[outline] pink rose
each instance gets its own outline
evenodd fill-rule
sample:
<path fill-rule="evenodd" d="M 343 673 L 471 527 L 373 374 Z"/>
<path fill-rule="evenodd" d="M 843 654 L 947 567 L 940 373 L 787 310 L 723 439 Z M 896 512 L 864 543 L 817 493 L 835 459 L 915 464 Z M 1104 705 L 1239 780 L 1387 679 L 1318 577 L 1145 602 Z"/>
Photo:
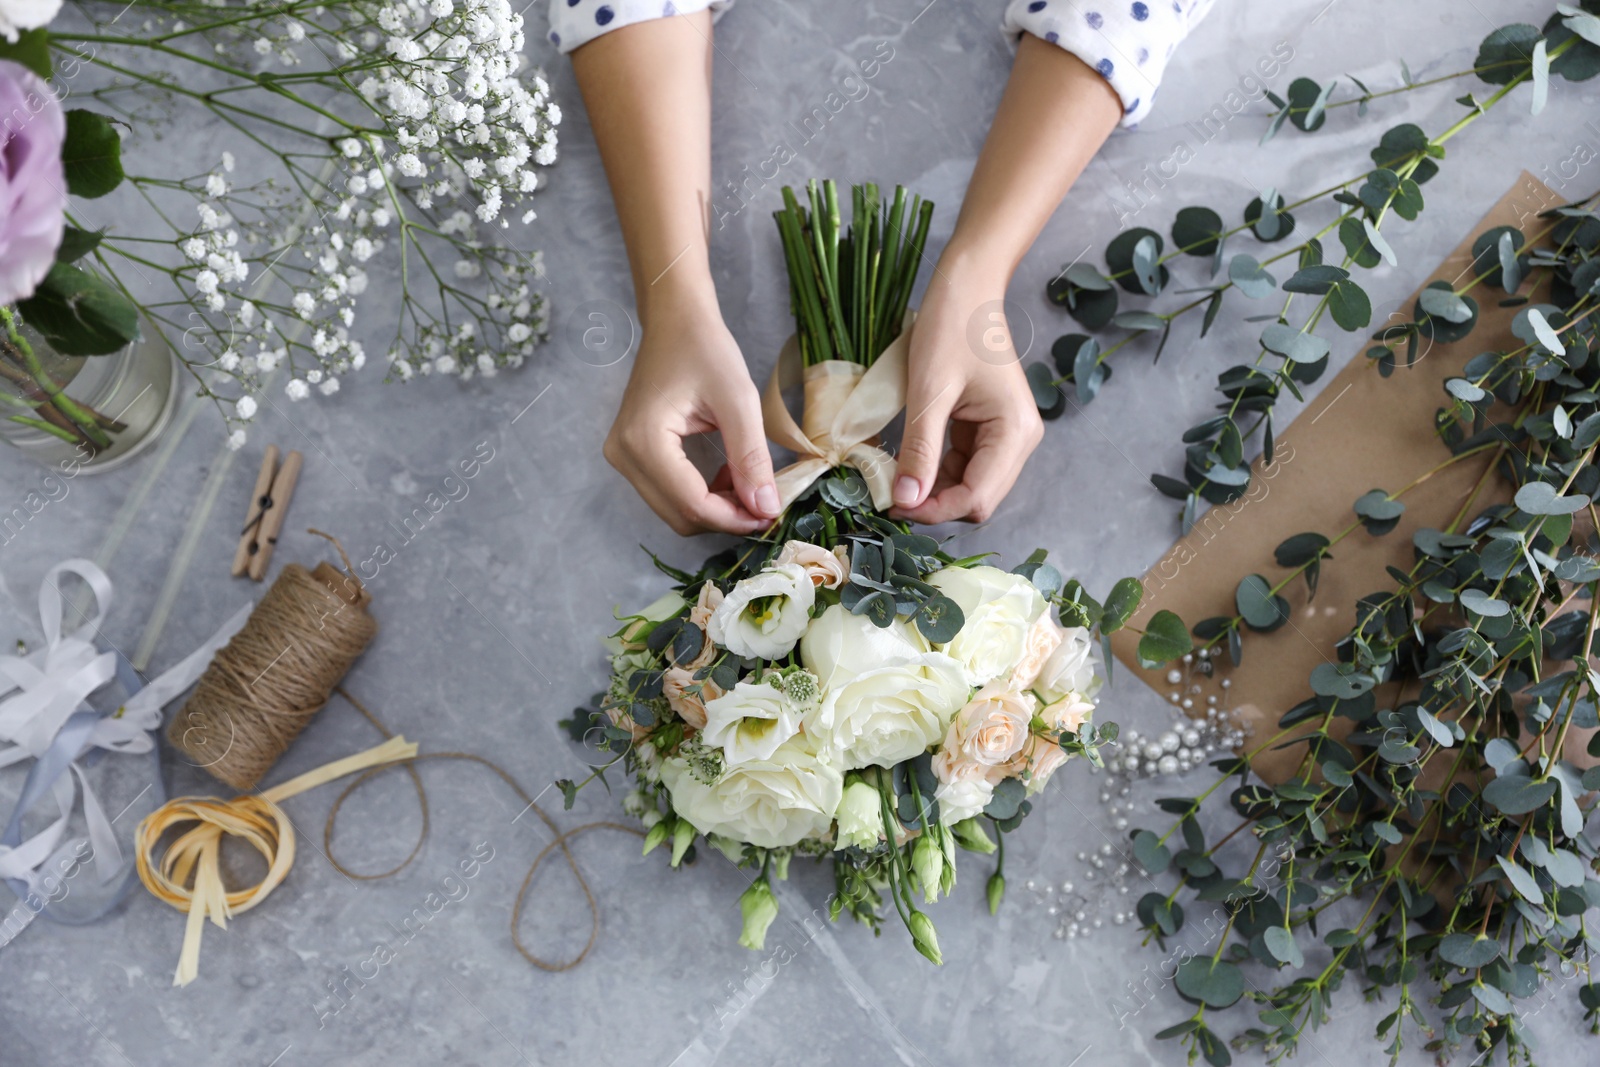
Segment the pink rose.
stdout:
<path fill-rule="evenodd" d="M 959 758 L 989 767 L 1004 764 L 1020 753 L 1027 742 L 1033 709 L 1033 698 L 1028 694 L 992 683 L 976 694 L 954 717 L 948 731 L 944 747 Z"/>
<path fill-rule="evenodd" d="M 723 691 L 709 678 L 697 681 L 693 677 L 694 671 L 680 667 L 670 667 L 664 671 L 662 681 L 664 694 L 670 707 L 690 726 L 697 730 L 704 729 L 707 721 L 705 702 L 723 695 Z"/>
<path fill-rule="evenodd" d="M 1065 632 L 1047 613 L 1035 620 L 1024 640 L 1022 655 L 1013 670 L 1012 685 L 1019 690 L 1029 690 L 1038 678 L 1046 662 L 1064 640 Z"/>
<path fill-rule="evenodd" d="M 14 61 L 0 60 L 0 305 L 8 305 L 31 296 L 52 267 L 63 233 L 67 195 L 61 156 L 66 124 L 59 102 L 42 79 Z"/>
<path fill-rule="evenodd" d="M 830 551 L 812 543 L 791 539 L 784 546 L 774 561 L 775 564 L 798 564 L 812 580 L 814 586 L 830 589 L 836 589 L 843 585 L 848 578 L 850 570 L 847 557 L 842 546 Z"/>
<path fill-rule="evenodd" d="M 1041 716 L 1047 725 L 1053 729 L 1060 731 L 1075 733 L 1091 718 L 1096 706 L 1075 693 L 1068 693 L 1065 697 L 1050 704 L 1043 709 Z"/>
<path fill-rule="evenodd" d="M 1068 759 L 1067 754 L 1054 739 L 1040 735 L 1032 735 L 1024 751 L 1019 758 L 1018 775 L 1024 768 L 1030 773 L 1026 788 L 1030 795 L 1042 788 L 1056 769 Z"/>
<path fill-rule="evenodd" d="M 696 604 L 691 606 L 688 617 L 689 622 L 699 628 L 704 639 L 700 651 L 688 663 L 681 665 L 693 671 L 709 665 L 716 656 L 716 646 L 709 636 L 708 627 L 711 616 L 722 602 L 724 597 L 720 589 L 710 582 L 706 582 L 701 588 Z"/>

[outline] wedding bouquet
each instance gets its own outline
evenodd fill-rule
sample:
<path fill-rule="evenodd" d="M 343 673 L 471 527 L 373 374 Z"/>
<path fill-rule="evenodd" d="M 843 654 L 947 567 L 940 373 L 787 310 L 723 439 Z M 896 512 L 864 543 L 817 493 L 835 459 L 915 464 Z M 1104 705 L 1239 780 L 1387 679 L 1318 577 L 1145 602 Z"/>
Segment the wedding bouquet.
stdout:
<path fill-rule="evenodd" d="M 873 185 L 854 189 L 854 226 L 842 236 L 835 187 L 811 183 L 808 211 L 787 188 L 780 223 L 799 328 L 768 394 L 771 402 L 787 361 L 803 362 L 806 390 L 803 442 L 817 448 L 778 477 L 789 506 L 770 530 L 710 559 L 694 574 L 658 563 L 678 588 L 626 617 L 610 641 L 612 676 L 608 690 L 568 725 L 613 754 L 586 782 L 620 761 L 637 782 L 624 803 L 647 824 L 646 852 L 668 843 L 674 868 L 691 856 L 697 837 L 760 874 L 741 899 L 743 946 L 759 949 L 778 909 L 769 878 L 784 877 L 793 854 L 831 858 L 835 877 L 830 919 L 846 911 L 876 929 L 886 892 L 923 956 L 941 962 L 935 928 L 914 897 L 931 903 L 955 884 L 956 848 L 1004 857 L 986 822 L 1002 834 L 1016 828 L 1054 772 L 1073 755 L 1094 759 L 1116 729 L 1091 723 L 1102 678 L 1099 632 L 1118 628 L 1135 609 L 1140 585 L 1127 578 L 1101 606 L 1037 554 L 1009 573 L 985 562 L 986 555 L 952 558 L 938 541 L 882 516 L 894 460 L 844 430 L 860 393 L 885 385 L 873 375 L 899 362 L 891 418 L 903 398 L 904 310 L 918 267 L 931 207 L 898 191 L 885 210 Z M 998 868 L 987 886 L 991 910 L 1005 892 Z M 569 805 L 583 782 L 562 781 Z"/>
<path fill-rule="evenodd" d="M 343 375 L 361 369 L 369 354 L 351 332 L 370 280 L 394 274 L 394 285 L 371 287 L 381 317 L 396 324 L 384 356 L 395 379 L 430 373 L 486 377 L 522 363 L 546 332 L 541 259 L 492 235 L 535 218 L 527 202 L 555 155 L 560 114 L 543 77 L 522 58 L 523 16 L 506 0 L 357 0 L 259 5 L 226 0 L 146 0 L 135 6 L 89 0 L 0 0 L 0 329 L 0 372 L 15 388 L 0 391 L 0 416 L 96 449 L 117 426 L 67 399 L 33 350 L 41 345 L 67 358 L 122 351 L 148 327 L 185 365 L 231 426 L 230 446 L 239 447 L 268 380 L 279 373 L 288 400 L 336 393 Z M 133 161 L 170 127 L 190 145 L 216 134 L 214 154 L 184 167 L 162 157 L 148 172 Z M 124 136 L 146 149 L 124 158 Z"/>

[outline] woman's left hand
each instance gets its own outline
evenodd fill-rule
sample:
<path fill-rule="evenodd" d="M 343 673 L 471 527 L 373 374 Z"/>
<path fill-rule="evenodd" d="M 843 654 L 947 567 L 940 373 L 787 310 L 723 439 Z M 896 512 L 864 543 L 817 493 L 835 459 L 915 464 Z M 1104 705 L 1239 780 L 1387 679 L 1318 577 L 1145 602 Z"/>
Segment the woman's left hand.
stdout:
<path fill-rule="evenodd" d="M 1004 274 L 956 263 L 947 255 L 936 270 L 911 333 L 905 425 L 894 492 L 894 517 L 930 524 L 955 520 L 986 521 L 1012 487 L 1026 461 L 1042 438 L 1042 423 L 1014 346 L 1004 311 Z"/>

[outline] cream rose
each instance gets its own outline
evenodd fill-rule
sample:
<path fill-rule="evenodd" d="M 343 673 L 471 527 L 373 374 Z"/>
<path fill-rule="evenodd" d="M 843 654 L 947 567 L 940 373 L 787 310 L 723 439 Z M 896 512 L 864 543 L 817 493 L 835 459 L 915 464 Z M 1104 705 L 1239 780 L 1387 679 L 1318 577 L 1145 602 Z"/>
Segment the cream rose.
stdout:
<path fill-rule="evenodd" d="M 1077 733 L 1082 726 L 1090 720 L 1096 706 L 1076 693 L 1068 693 L 1067 695 L 1046 706 L 1041 712 L 1041 717 L 1050 728 L 1060 731 Z"/>
<path fill-rule="evenodd" d="M 1007 688 L 999 683 L 993 683 L 976 694 L 953 718 L 945 739 L 944 749 L 959 758 L 989 767 L 1001 766 L 1020 754 L 1028 741 L 1033 707 L 1033 696 Z"/>
<path fill-rule="evenodd" d="M 843 773 L 811 751 L 799 738 L 780 747 L 769 760 L 728 767 L 712 786 L 699 781 L 682 758 L 674 756 L 661 761 L 660 779 L 670 792 L 674 810 L 704 835 L 717 834 L 765 848 L 789 847 L 805 839 L 826 837 L 843 792 Z"/>
<path fill-rule="evenodd" d="M 874 766 L 890 766 L 917 755 L 939 741 L 954 714 L 965 703 L 970 691 L 959 664 L 949 656 L 928 650 L 914 630 L 899 621 L 884 629 L 833 604 L 816 619 L 801 642 L 802 661 L 818 676 L 822 687 L 822 703 L 805 719 L 805 731 L 846 769 Z"/>
<path fill-rule="evenodd" d="M 939 821 L 945 825 L 951 825 L 980 814 L 992 799 L 997 776 L 995 768 L 964 759 L 947 749 L 942 749 L 932 758 L 932 769 L 939 782 L 935 795 L 940 810 Z"/>
<path fill-rule="evenodd" d="M 736 584 L 712 612 L 708 622 L 707 632 L 715 643 L 740 656 L 774 660 L 787 656 L 807 627 L 815 597 L 815 588 L 805 570 L 796 563 L 770 566 L 761 572 Z"/>
<path fill-rule="evenodd" d="M 1043 788 L 1053 774 L 1069 757 L 1056 741 L 1039 735 L 1032 735 L 1027 746 L 1019 758 L 1018 774 L 1024 766 L 1029 775 L 1026 785 L 1026 793 L 1031 796 Z"/>
<path fill-rule="evenodd" d="M 729 692 L 706 703 L 703 740 L 707 745 L 721 746 L 727 766 L 766 761 L 784 744 L 799 732 L 800 714 L 784 691 L 769 682 L 740 681 Z"/>
<path fill-rule="evenodd" d="M 798 540 L 789 540 L 783 547 L 774 562 L 778 564 L 796 564 L 802 567 L 817 587 L 837 590 L 849 577 L 850 567 L 843 545 L 830 551 L 812 543 Z"/>
<path fill-rule="evenodd" d="M 1046 611 L 1036 619 L 1026 635 L 1022 654 L 1011 674 L 1012 685 L 1019 690 L 1029 690 L 1038 677 L 1045 663 L 1062 642 L 1066 632 Z"/>
<path fill-rule="evenodd" d="M 970 685 L 981 686 L 1008 673 L 1022 659 L 1032 625 L 1045 611 L 1046 601 L 1029 580 L 985 565 L 971 568 L 948 567 L 929 576 L 928 581 L 961 607 L 965 619 L 961 630 L 942 649 L 962 664 Z"/>
<path fill-rule="evenodd" d="M 1045 661 L 1032 687 L 1047 704 L 1052 704 L 1071 693 L 1076 693 L 1082 699 L 1092 698 L 1098 691 L 1102 683 L 1098 648 L 1088 631 L 1080 627 L 1063 630 L 1063 639 Z"/>
<path fill-rule="evenodd" d="M 669 667 L 663 673 L 663 693 L 670 707 L 692 727 L 697 730 L 703 730 L 706 725 L 706 702 L 722 696 L 723 692 L 709 677 L 696 681 L 692 670 L 678 667 Z"/>
<path fill-rule="evenodd" d="M 710 618 L 725 597 L 720 589 L 708 581 L 702 585 L 695 604 L 690 606 L 687 620 L 701 630 L 703 637 L 702 648 L 689 662 L 682 665 L 692 670 L 697 670 L 711 663 L 718 651 L 708 632 Z"/>

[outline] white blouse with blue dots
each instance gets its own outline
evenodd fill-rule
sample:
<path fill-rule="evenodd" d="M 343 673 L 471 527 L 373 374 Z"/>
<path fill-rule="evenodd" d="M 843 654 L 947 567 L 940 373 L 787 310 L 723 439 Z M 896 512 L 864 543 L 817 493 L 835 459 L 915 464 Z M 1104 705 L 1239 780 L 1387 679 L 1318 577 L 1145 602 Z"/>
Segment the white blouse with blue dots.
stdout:
<path fill-rule="evenodd" d="M 1027 33 L 1065 49 L 1099 72 L 1121 98 L 1124 109 L 1123 126 L 1135 125 L 1149 113 L 1166 66 L 1175 49 L 1212 6 L 1214 0 L 1009 0 L 1004 13 L 1003 30 L 1010 38 Z M 638 22 L 708 9 L 718 18 L 735 0 L 550 0 L 550 39 L 564 54 L 616 28 Z"/>

